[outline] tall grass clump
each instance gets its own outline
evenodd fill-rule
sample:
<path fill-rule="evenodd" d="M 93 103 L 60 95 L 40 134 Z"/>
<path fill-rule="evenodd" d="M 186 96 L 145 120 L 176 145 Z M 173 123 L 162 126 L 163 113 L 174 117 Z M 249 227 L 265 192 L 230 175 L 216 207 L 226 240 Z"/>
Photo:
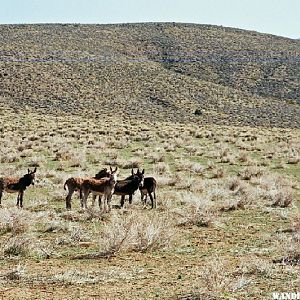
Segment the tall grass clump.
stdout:
<path fill-rule="evenodd" d="M 142 252 L 158 250 L 168 247 L 170 245 L 171 239 L 174 234 L 174 229 L 171 220 L 168 216 L 163 216 L 155 214 L 143 215 L 135 213 L 128 215 L 113 214 L 109 223 L 104 227 L 100 233 L 99 245 L 101 254 L 114 254 L 120 251 L 133 251 Z"/>
<path fill-rule="evenodd" d="M 17 209 L 17 208 L 6 208 L 0 210 L 0 235 L 5 233 L 10 232 L 14 234 L 19 234 L 28 231 L 32 223 L 32 217 L 30 213 L 24 210 Z"/>

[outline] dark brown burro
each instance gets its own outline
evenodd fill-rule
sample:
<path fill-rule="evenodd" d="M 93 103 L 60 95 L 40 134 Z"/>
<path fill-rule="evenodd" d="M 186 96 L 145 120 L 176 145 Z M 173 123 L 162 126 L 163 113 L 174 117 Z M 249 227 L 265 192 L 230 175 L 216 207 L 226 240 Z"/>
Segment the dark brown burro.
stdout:
<path fill-rule="evenodd" d="M 141 173 L 139 168 L 135 174 L 133 168 L 132 170 L 132 175 L 123 180 L 118 180 L 116 185 L 115 187 L 114 194 L 119 196 L 120 194 L 121 198 L 120 206 L 123 207 L 125 202 L 125 196 L 129 194 L 129 202 L 131 205 L 132 201 L 132 198 L 135 191 L 139 189 L 139 187 L 143 186 L 144 180 L 144 168 Z"/>
<path fill-rule="evenodd" d="M 28 173 L 24 175 L 24 176 L 20 178 L 16 178 L 6 177 L 0 178 L 0 207 L 1 205 L 1 200 L 3 192 L 12 193 L 18 193 L 17 200 L 17 206 L 19 207 L 23 207 L 23 198 L 24 192 L 28 186 L 33 185 L 34 185 L 35 178 L 36 168 L 32 171 L 31 172 L 28 168 Z"/>
<path fill-rule="evenodd" d="M 79 191 L 80 193 L 81 207 L 83 207 L 81 188 L 81 186 L 84 180 L 88 179 L 89 178 L 72 177 L 70 178 L 68 178 L 64 184 L 64 189 L 67 190 L 68 190 L 68 194 L 66 197 L 66 207 L 67 209 L 71 209 L 71 200 L 72 196 L 75 191 Z M 109 177 L 110 173 L 107 170 L 107 168 L 105 168 L 100 171 L 93 177 L 91 178 L 96 179 L 98 179 L 106 177 Z"/>
<path fill-rule="evenodd" d="M 144 184 L 139 189 L 141 193 L 141 200 L 144 206 L 144 208 L 146 207 L 147 197 L 149 195 L 151 201 L 151 205 L 152 209 L 155 208 L 156 208 L 156 190 L 157 184 L 156 180 L 152 177 L 148 177 L 144 178 Z M 152 195 L 153 192 L 153 197 Z"/>
<path fill-rule="evenodd" d="M 113 171 L 111 167 L 110 168 L 110 172 L 109 177 L 98 179 L 90 178 L 92 179 L 86 179 L 81 183 L 82 196 L 83 208 L 86 209 L 87 207 L 87 200 L 89 193 L 92 193 L 93 197 L 95 195 L 104 196 L 104 212 L 112 210 L 111 209 L 111 200 L 117 180 L 117 175 L 116 173 L 118 168 L 117 168 Z"/>

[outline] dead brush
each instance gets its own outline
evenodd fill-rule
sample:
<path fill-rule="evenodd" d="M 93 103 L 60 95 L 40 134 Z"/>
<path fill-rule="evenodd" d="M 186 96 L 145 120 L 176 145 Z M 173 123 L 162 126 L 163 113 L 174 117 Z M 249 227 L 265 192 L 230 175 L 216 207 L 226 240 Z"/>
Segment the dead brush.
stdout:
<path fill-rule="evenodd" d="M 197 174 L 201 176 L 204 176 L 205 168 L 202 164 L 197 163 L 193 163 L 190 170 L 191 172 Z"/>
<path fill-rule="evenodd" d="M 274 264 L 275 263 L 281 263 L 289 265 L 300 265 L 300 240 L 297 235 L 293 235 L 279 234 L 276 238 L 274 246 L 276 253 L 278 253 L 277 257 L 273 259 Z"/>
<path fill-rule="evenodd" d="M 194 290 L 191 294 L 191 297 L 186 299 L 196 299 L 210 300 L 223 299 L 223 296 L 232 292 L 231 288 L 232 284 L 232 274 L 229 273 L 228 269 L 222 261 L 217 258 L 213 258 L 215 259 L 211 259 L 205 263 L 205 268 L 202 268 L 198 271 L 199 275 L 199 279 L 201 283 L 201 286 L 195 286 Z M 182 297 L 178 299 L 185 299 Z"/>
<path fill-rule="evenodd" d="M 274 174 L 269 174 L 267 175 L 255 180 L 253 178 L 250 182 L 255 184 L 260 187 L 260 188 L 264 193 L 264 198 L 268 201 L 270 206 L 277 207 L 282 207 L 282 208 L 290 206 L 296 199 L 296 193 L 294 190 L 298 185 L 294 182 L 289 180 L 280 175 Z"/>
<path fill-rule="evenodd" d="M 187 171 L 185 172 L 193 173 L 201 175 L 204 175 L 204 173 L 206 169 L 206 167 L 200 163 L 195 162 L 187 160 L 180 159 L 179 161 L 175 163 L 175 170 L 178 172 Z"/>
<path fill-rule="evenodd" d="M 296 165 L 299 164 L 300 160 L 300 156 L 298 153 L 297 155 L 289 156 L 287 159 L 287 164 L 292 164 Z"/>
<path fill-rule="evenodd" d="M 196 146 L 190 145 L 188 146 L 187 146 L 184 148 L 187 154 L 190 156 L 196 155 L 198 148 Z"/>
<path fill-rule="evenodd" d="M 179 172 L 180 171 L 190 171 L 192 169 L 193 163 L 193 162 L 186 160 L 181 160 L 178 162 L 176 162 L 175 166 L 175 170 Z"/>
<path fill-rule="evenodd" d="M 20 159 L 18 154 L 11 152 L 13 153 L 2 154 L 1 157 L 0 162 L 4 164 L 5 163 L 12 163 L 19 162 Z"/>
<path fill-rule="evenodd" d="M 247 152 L 240 152 L 237 158 L 239 162 L 244 163 L 244 164 L 249 163 L 249 162 L 251 159 L 248 154 Z"/>
<path fill-rule="evenodd" d="M 158 174 L 153 176 L 156 178 L 158 185 L 158 186 L 163 187 L 167 186 L 172 187 L 173 187 L 180 183 L 182 179 L 180 176 L 181 175 L 176 174 L 172 176 L 166 175 L 160 175 Z"/>
<path fill-rule="evenodd" d="M 15 267 L 8 271 L 2 274 L 0 274 L 0 278 L 1 277 L 7 280 L 12 281 L 19 281 L 25 278 L 26 271 L 26 267 L 23 265 L 19 264 L 15 266 Z"/>
<path fill-rule="evenodd" d="M 211 174 L 210 178 L 213 179 L 217 179 L 225 177 L 225 172 L 223 168 L 219 167 L 215 167 L 211 169 Z"/>
<path fill-rule="evenodd" d="M 153 168 L 155 172 L 161 175 L 167 173 L 171 172 L 170 171 L 169 165 L 168 164 L 163 162 L 160 162 L 156 164 L 156 166 L 155 164 Z"/>
<path fill-rule="evenodd" d="M 77 167 L 86 168 L 87 162 L 86 157 L 86 153 L 83 151 L 76 151 L 78 152 L 73 152 L 72 156 L 69 160 L 68 163 L 70 167 Z"/>
<path fill-rule="evenodd" d="M 282 207 L 282 208 L 290 206 L 295 200 L 296 198 L 295 192 L 288 188 L 277 188 L 270 191 L 269 195 L 271 203 L 272 203 L 271 206 L 276 207 Z"/>
<path fill-rule="evenodd" d="M 70 224 L 64 221 L 57 219 L 59 220 L 53 220 L 45 222 L 42 224 L 40 224 L 41 228 L 41 231 L 45 233 L 54 232 L 69 232 L 70 228 Z"/>
<path fill-rule="evenodd" d="M 167 217 L 154 214 L 148 215 L 142 215 L 134 213 L 128 215 L 122 215 L 114 214 L 112 217 L 110 222 L 104 226 L 100 233 L 99 246 L 101 255 L 109 256 L 115 254 L 121 251 L 132 251 L 143 252 L 161 249 L 170 245 L 171 239 L 174 234 L 174 228 L 169 218 Z"/>
<path fill-rule="evenodd" d="M 44 164 L 45 164 L 46 161 L 44 157 L 40 156 L 34 156 L 32 157 L 31 157 L 27 164 L 29 168 L 30 167 L 40 167 Z"/>
<path fill-rule="evenodd" d="M 227 211 L 239 209 L 243 209 L 258 205 L 259 207 L 261 204 L 261 200 L 262 196 L 261 190 L 250 185 L 241 180 L 237 177 L 234 177 L 225 182 L 225 186 L 223 188 L 218 186 L 217 190 L 219 190 L 220 195 L 220 199 L 215 203 L 215 208 L 221 211 Z"/>
<path fill-rule="evenodd" d="M 67 235 L 61 236 L 56 239 L 56 243 L 59 245 L 75 245 L 79 243 L 80 242 L 86 242 L 90 241 L 91 238 L 88 232 L 87 232 L 82 228 L 79 226 L 72 226 L 70 230 Z"/>
<path fill-rule="evenodd" d="M 239 177 L 243 180 L 249 180 L 253 178 L 254 177 L 260 177 L 264 174 L 265 170 L 256 166 L 250 166 L 252 167 L 247 167 L 241 170 L 238 174 Z"/>
<path fill-rule="evenodd" d="M 33 241 L 32 236 L 28 235 L 19 235 L 17 236 L 11 236 L 5 243 L 1 245 L 1 251 L 5 257 L 10 257 L 19 256 L 26 257 L 31 255 L 32 253 L 33 245 Z"/>
<path fill-rule="evenodd" d="M 29 211 L 22 210 L 15 208 L 10 208 L 8 209 L 1 209 L 0 212 L 0 234 L 4 234 L 8 232 L 10 232 L 14 234 L 18 234 L 23 233 L 30 230 L 32 224 L 33 224 L 34 220 L 33 215 L 28 212 Z"/>
<path fill-rule="evenodd" d="M 227 155 L 221 157 L 220 160 L 221 163 L 227 163 L 231 165 L 232 165 L 236 164 L 236 160 L 235 156 L 231 154 L 227 154 Z"/>
<path fill-rule="evenodd" d="M 82 272 L 75 269 L 71 269 L 57 274 L 53 276 L 53 281 L 57 283 L 62 283 L 66 285 L 83 284 L 94 284 L 99 281 L 100 281 L 98 277 L 93 274 L 89 272 Z"/>
<path fill-rule="evenodd" d="M 294 214 L 296 215 L 292 215 L 291 220 L 293 232 L 298 235 L 299 235 L 299 241 L 300 239 L 300 215 L 298 214 Z"/>
<path fill-rule="evenodd" d="M 53 242 L 45 241 L 41 240 L 37 240 L 34 245 L 33 248 L 33 255 L 39 258 L 40 259 L 48 259 L 53 256 L 56 255 L 55 250 L 54 252 Z"/>
<path fill-rule="evenodd" d="M 242 187 L 243 185 L 243 181 L 242 181 L 237 177 L 233 177 L 229 179 L 227 183 L 228 187 L 230 191 L 236 191 Z"/>
<path fill-rule="evenodd" d="M 252 258 L 252 257 L 247 258 L 249 259 L 244 259 L 240 262 L 238 270 L 235 272 L 239 275 L 251 275 L 262 276 L 268 278 L 272 276 L 274 272 L 274 268 L 271 263 L 267 260 L 256 257 Z"/>
<path fill-rule="evenodd" d="M 187 193 L 181 193 L 181 207 L 176 208 L 172 210 L 176 218 L 177 225 L 183 226 L 184 225 L 191 225 L 202 226 L 206 227 L 211 226 L 216 218 L 216 213 L 213 209 L 213 205 L 212 202 L 199 197 L 193 193 L 185 192 Z"/>
<path fill-rule="evenodd" d="M 163 249 L 169 246 L 174 235 L 175 231 L 173 227 L 173 223 L 168 216 L 151 215 L 141 216 L 139 215 L 133 225 L 131 229 L 132 241 L 131 250 L 139 252 L 143 252 L 156 250 Z"/>
<path fill-rule="evenodd" d="M 165 161 L 165 157 L 164 153 L 153 153 L 155 154 L 150 154 L 148 158 L 149 158 L 151 163 L 156 163 L 163 162 Z"/>

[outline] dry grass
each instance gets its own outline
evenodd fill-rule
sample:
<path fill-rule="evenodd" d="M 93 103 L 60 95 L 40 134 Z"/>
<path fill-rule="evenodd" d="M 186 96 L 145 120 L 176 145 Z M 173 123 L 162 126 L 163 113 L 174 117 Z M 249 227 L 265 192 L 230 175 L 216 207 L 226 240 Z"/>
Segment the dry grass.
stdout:
<path fill-rule="evenodd" d="M 25 190 L 23 210 L 13 208 L 17 195 L 4 193 L 0 213 L 0 260 L 5 266 L 0 275 L 0 279 L 15 290 L 14 282 L 26 284 L 32 279 L 38 287 L 50 282 L 56 287 L 62 287 L 62 294 L 70 293 L 70 299 L 75 299 L 74 286 L 81 290 L 86 289 L 97 294 L 96 290 L 103 287 L 114 298 L 128 294 L 133 299 L 158 297 L 164 300 L 174 294 L 183 299 L 188 292 L 203 299 L 221 299 L 229 295 L 236 298 L 257 299 L 262 293 L 267 299 L 270 285 L 282 291 L 289 283 L 296 284 L 296 279 L 289 268 L 297 268 L 298 242 L 299 164 L 287 164 L 287 156 L 289 147 L 296 149 L 299 141 L 299 130 L 240 128 L 214 126 L 199 128 L 195 124 L 144 123 L 146 131 L 139 131 L 140 126 L 131 121 L 118 122 L 109 116 L 100 124 L 97 119 L 76 116 L 56 118 L 48 116 L 46 120 L 31 112 L 28 116 L 34 128 L 28 129 L 31 133 L 19 144 L 25 130 L 22 118 L 18 119 L 13 111 L 0 112 L 3 127 L 15 119 L 13 131 L 6 129 L 5 135 L 10 147 L 25 155 L 17 161 L 1 163 L 1 176 L 22 176 L 29 165 L 38 164 L 36 185 Z M 81 211 L 78 196 L 73 194 L 73 211 L 65 211 L 65 192 L 63 188 L 64 181 L 71 176 L 93 176 L 102 168 L 111 165 L 120 165 L 119 179 L 130 175 L 129 166 L 144 168 L 147 176 L 154 176 L 158 183 L 157 193 L 158 210 L 142 209 L 138 190 L 131 205 L 127 204 L 124 210 L 113 209 L 112 214 L 102 214 L 97 207 Z M 287 149 L 283 154 L 273 147 L 281 136 L 280 149 Z M 102 274 L 103 269 L 117 267 L 121 269 L 115 272 Z M 284 259 L 286 263 L 283 267 L 271 262 Z M 113 196 L 113 205 L 119 204 L 119 197 Z M 285 161 L 285 168 L 278 169 L 277 164 Z M 108 124 L 117 124 L 118 131 L 113 129 Z M 22 270 L 26 258 L 26 272 Z M 144 294 L 139 293 L 139 283 Z M 253 145 L 253 135 L 257 143 Z M 159 290 L 153 286 L 163 286 Z M 112 286 L 111 279 L 117 287 Z"/>
<path fill-rule="evenodd" d="M 175 232 L 170 219 L 167 217 L 157 215 L 145 216 L 134 213 L 130 215 L 122 215 L 114 214 L 111 219 L 110 223 L 104 227 L 100 233 L 100 241 L 99 239 L 100 253 L 107 255 L 111 255 L 121 251 L 134 251 L 141 252 L 157 250 L 169 246 L 171 239 Z"/>

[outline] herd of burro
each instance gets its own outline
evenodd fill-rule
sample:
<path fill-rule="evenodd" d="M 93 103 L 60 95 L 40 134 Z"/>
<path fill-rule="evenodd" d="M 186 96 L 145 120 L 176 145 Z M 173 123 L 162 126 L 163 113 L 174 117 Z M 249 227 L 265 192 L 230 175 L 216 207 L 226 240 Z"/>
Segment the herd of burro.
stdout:
<path fill-rule="evenodd" d="M 98 172 L 94 177 L 88 178 L 84 178 L 74 177 L 68 178 L 64 184 L 64 189 L 68 191 L 68 195 L 66 197 L 66 208 L 71 210 L 71 200 L 72 196 L 75 191 L 79 192 L 82 209 L 87 209 L 87 201 L 89 194 L 92 194 L 92 205 L 94 205 L 97 195 L 100 210 L 106 212 L 111 211 L 111 200 L 113 194 L 121 196 L 120 207 L 123 207 L 125 202 L 125 196 L 129 195 L 129 202 L 131 205 L 133 195 L 138 189 L 141 194 L 141 200 L 145 208 L 148 194 L 151 201 L 151 207 L 156 208 L 156 193 L 155 193 L 157 184 L 155 179 L 152 177 L 144 177 L 144 168 L 141 172 L 138 168 L 136 172 L 132 168 L 131 175 L 122 180 L 117 180 L 117 175 L 118 167 L 113 170 L 110 166 L 110 170 L 105 168 Z M 23 207 L 23 198 L 24 192 L 29 185 L 34 185 L 37 168 L 33 170 L 28 169 L 28 172 L 24 176 L 16 178 L 10 177 L 4 177 L 0 178 L 0 207 L 3 192 L 12 193 L 18 193 L 17 200 L 17 207 Z"/>

